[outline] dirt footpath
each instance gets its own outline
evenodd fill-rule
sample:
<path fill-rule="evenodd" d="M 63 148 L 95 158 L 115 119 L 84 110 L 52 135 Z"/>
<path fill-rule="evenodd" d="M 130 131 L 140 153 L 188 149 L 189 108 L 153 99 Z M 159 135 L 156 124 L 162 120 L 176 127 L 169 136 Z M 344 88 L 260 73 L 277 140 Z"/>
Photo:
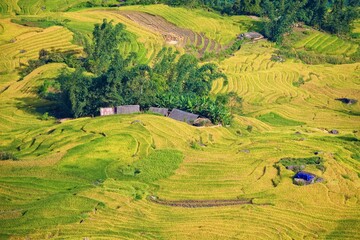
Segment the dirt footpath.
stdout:
<path fill-rule="evenodd" d="M 163 205 L 176 207 L 191 208 L 201 208 L 212 207 L 229 206 L 238 205 L 253 204 L 252 199 L 245 199 L 225 200 L 181 200 L 173 201 L 163 200 L 158 198 L 154 196 L 150 196 L 148 199 L 152 202 Z"/>

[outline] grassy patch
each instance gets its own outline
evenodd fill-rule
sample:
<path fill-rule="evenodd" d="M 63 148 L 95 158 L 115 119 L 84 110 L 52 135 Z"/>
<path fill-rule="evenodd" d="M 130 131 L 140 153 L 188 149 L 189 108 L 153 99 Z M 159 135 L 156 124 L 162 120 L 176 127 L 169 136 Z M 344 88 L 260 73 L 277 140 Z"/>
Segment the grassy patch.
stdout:
<path fill-rule="evenodd" d="M 179 151 L 173 150 L 157 150 L 148 156 L 135 162 L 134 164 L 122 167 L 121 171 L 125 179 L 136 180 L 148 183 L 152 183 L 158 180 L 162 179 L 167 178 L 173 174 L 183 159 L 183 155 Z"/>
<path fill-rule="evenodd" d="M 5 152 L 0 152 L 0 161 L 3 160 L 17 160 L 17 156 L 16 158 L 13 153 Z"/>
<path fill-rule="evenodd" d="M 302 78 L 304 77 L 299 77 L 299 79 L 298 80 L 293 82 L 292 84 L 294 85 L 292 86 L 299 87 L 305 83 L 304 79 Z"/>
<path fill-rule="evenodd" d="M 295 126 L 302 125 L 305 123 L 287 119 L 275 113 L 271 112 L 266 114 L 265 114 L 255 117 L 258 119 L 264 122 L 274 126 Z"/>
<path fill-rule="evenodd" d="M 284 158 L 280 159 L 279 163 L 280 163 L 286 167 L 290 166 L 313 165 L 323 165 L 323 160 L 321 157 L 315 156 L 314 157 L 302 158 Z"/>
<path fill-rule="evenodd" d="M 12 19 L 11 22 L 25 26 L 30 27 L 47 28 L 53 26 L 61 26 L 65 23 L 63 23 L 57 20 L 38 19 L 24 18 L 20 18 L 22 19 Z"/>
<path fill-rule="evenodd" d="M 59 171 L 93 181 L 107 178 L 106 168 L 113 162 L 118 161 L 124 161 L 132 156 L 136 149 L 137 145 L 133 138 L 129 135 L 121 134 L 110 137 L 101 137 L 93 140 L 88 143 L 83 144 L 73 148 L 74 149 L 69 150 L 62 160 L 59 166 Z"/>

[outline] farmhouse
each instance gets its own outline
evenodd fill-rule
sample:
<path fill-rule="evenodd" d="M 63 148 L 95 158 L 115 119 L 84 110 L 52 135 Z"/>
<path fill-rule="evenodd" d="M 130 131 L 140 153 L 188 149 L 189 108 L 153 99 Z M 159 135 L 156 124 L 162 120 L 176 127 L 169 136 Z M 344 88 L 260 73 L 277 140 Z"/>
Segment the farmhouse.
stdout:
<path fill-rule="evenodd" d="M 124 114 L 139 113 L 140 111 L 140 106 L 138 105 L 124 105 L 122 106 L 117 106 L 116 109 L 116 114 Z"/>
<path fill-rule="evenodd" d="M 211 121 L 210 120 L 205 118 L 200 118 L 199 120 L 199 115 L 184 111 L 177 109 L 173 109 L 169 115 L 169 111 L 168 108 L 149 107 L 149 111 L 151 112 L 160 114 L 166 117 L 169 117 L 175 120 L 181 121 L 185 122 L 189 124 L 193 124 L 196 126 L 207 126 L 211 125 Z M 100 115 L 103 116 L 118 114 L 126 114 L 139 113 L 140 111 L 140 106 L 138 105 L 121 105 L 123 106 L 118 106 L 114 108 L 110 107 L 104 108 L 100 108 Z"/>
<path fill-rule="evenodd" d="M 168 111 L 170 111 L 166 108 L 150 107 L 149 110 L 151 112 L 160 114 L 164 116 L 168 116 L 169 115 Z"/>
<path fill-rule="evenodd" d="M 108 108 L 100 108 L 100 114 L 101 116 L 114 115 L 115 113 L 115 108 L 111 107 L 106 107 Z"/>
<path fill-rule="evenodd" d="M 200 116 L 192 113 L 187 112 L 177 109 L 173 109 L 170 113 L 169 117 L 176 120 L 185 122 L 191 124 Z"/>
<path fill-rule="evenodd" d="M 238 39 L 248 39 L 254 41 L 256 41 L 264 38 L 265 37 L 261 34 L 256 32 L 246 32 L 248 33 L 243 33 L 238 36 Z"/>

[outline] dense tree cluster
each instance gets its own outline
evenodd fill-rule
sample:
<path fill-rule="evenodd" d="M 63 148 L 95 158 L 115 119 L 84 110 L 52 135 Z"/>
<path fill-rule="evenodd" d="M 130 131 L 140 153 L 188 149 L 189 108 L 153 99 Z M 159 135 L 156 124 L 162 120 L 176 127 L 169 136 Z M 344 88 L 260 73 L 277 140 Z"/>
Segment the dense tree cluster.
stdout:
<path fill-rule="evenodd" d="M 254 15 L 263 16 L 268 20 L 265 25 L 264 34 L 270 39 L 276 41 L 281 41 L 283 34 L 289 31 L 293 23 L 298 22 L 304 22 L 308 25 L 327 31 L 334 34 L 348 34 L 351 29 L 351 24 L 359 17 L 359 13 L 358 9 L 360 5 L 360 0 L 291 0 L 287 1 L 283 0 L 137 0 L 136 4 L 142 4 L 165 3 L 172 6 L 206 7 L 214 9 L 224 14 L 233 15 Z M 135 1 L 125 1 L 129 4 Z"/>
<path fill-rule="evenodd" d="M 19 71 L 21 77 L 23 77 L 27 75 L 33 71 L 35 69 L 41 66 L 49 63 L 60 62 L 66 63 L 69 67 L 74 67 L 78 65 L 79 61 L 76 55 L 80 53 L 79 51 L 71 50 L 66 51 L 62 51 L 55 49 L 51 49 L 50 51 L 42 49 L 39 53 L 39 58 L 37 59 L 33 59 L 29 60 L 27 65 L 23 64 L 21 64 Z"/>
<path fill-rule="evenodd" d="M 145 109 L 150 106 L 157 106 L 187 110 L 209 118 L 216 123 L 229 124 L 231 117 L 230 110 L 226 106 L 231 97 L 209 97 L 212 83 L 216 79 L 223 78 L 227 82 L 226 76 L 218 70 L 217 66 L 211 63 L 201 64 L 197 58 L 191 55 L 180 55 L 171 48 L 163 48 L 158 54 L 151 66 L 137 63 L 136 53 L 132 53 L 125 57 L 121 55 L 118 49 L 118 44 L 122 41 L 126 41 L 126 33 L 124 25 L 120 24 L 114 25 L 104 20 L 102 24 L 95 25 L 93 35 L 93 44 L 86 47 L 88 56 L 79 64 L 75 67 L 75 71 L 67 71 L 60 75 L 57 80 L 60 84 L 59 95 L 67 111 L 75 117 L 94 115 L 98 114 L 100 107 L 105 107 L 126 104 L 139 104 Z"/>
<path fill-rule="evenodd" d="M 322 0 L 295 0 L 291 1 L 277 0 L 262 0 L 262 7 L 263 9 L 262 14 L 270 20 L 265 23 L 264 31 L 267 37 L 272 40 L 281 42 L 284 33 L 286 33 L 290 31 L 292 25 L 296 22 L 303 22 L 308 25 L 321 29 L 322 29 L 334 34 L 350 34 L 352 22 L 358 18 L 359 14 L 358 15 L 359 0 L 345 2 L 344 0 L 336 0 L 332 1 Z"/>

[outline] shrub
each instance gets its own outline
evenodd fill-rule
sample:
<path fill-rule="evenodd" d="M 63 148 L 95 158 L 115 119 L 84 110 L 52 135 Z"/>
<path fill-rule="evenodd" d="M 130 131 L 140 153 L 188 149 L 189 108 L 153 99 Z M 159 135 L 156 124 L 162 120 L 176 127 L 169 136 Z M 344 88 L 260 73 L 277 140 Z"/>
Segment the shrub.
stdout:
<path fill-rule="evenodd" d="M 49 114 L 50 113 L 46 112 L 40 117 L 40 120 L 46 120 L 44 121 L 49 120 Z"/>
<path fill-rule="evenodd" d="M 251 133 L 253 129 L 253 126 L 249 125 L 248 125 L 246 130 Z"/>
<path fill-rule="evenodd" d="M 12 153 L 6 152 L 0 152 L 0 160 L 18 160 Z"/>
<path fill-rule="evenodd" d="M 317 157 L 299 158 L 281 158 L 279 162 L 286 167 L 288 166 L 297 165 L 314 165 L 321 164 L 323 163 L 323 159 L 320 157 L 315 156 Z"/>
<path fill-rule="evenodd" d="M 190 143 L 190 147 L 197 150 L 201 149 L 200 144 L 199 143 L 195 141 L 191 141 Z"/>
<path fill-rule="evenodd" d="M 305 82 L 302 76 L 300 77 L 299 77 L 298 81 L 296 81 L 292 83 L 294 85 L 292 86 L 299 87 L 305 83 Z"/>

